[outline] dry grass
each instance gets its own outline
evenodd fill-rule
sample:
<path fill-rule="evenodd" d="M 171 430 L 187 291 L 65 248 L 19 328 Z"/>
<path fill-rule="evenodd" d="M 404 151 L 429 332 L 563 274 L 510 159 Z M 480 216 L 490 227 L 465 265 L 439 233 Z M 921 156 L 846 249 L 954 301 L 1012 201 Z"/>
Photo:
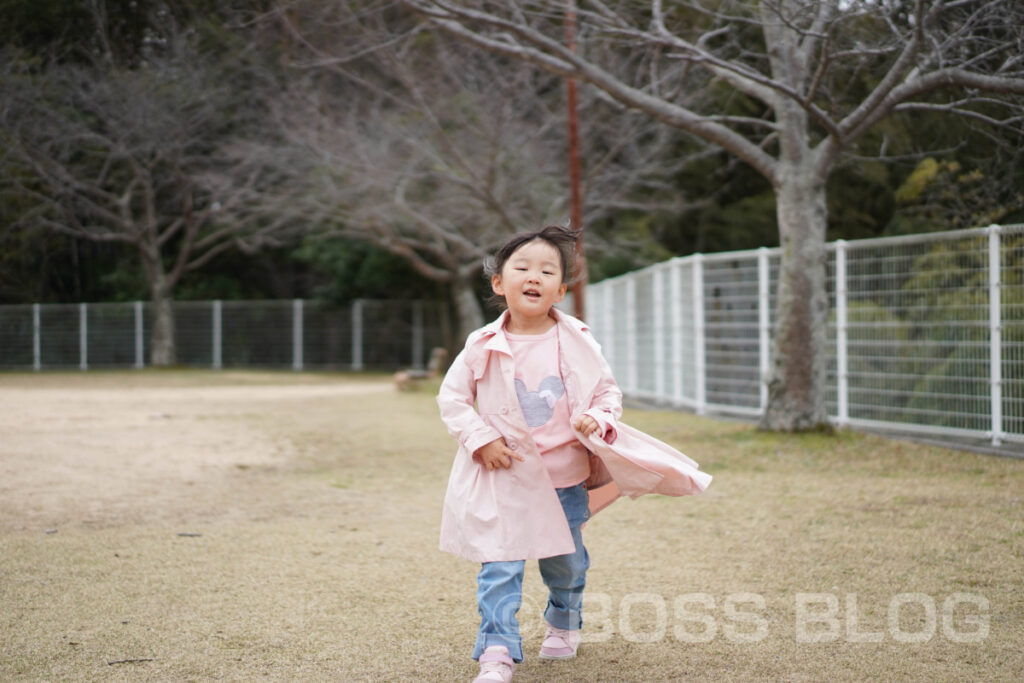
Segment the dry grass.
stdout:
<path fill-rule="evenodd" d="M 439 508 L 454 447 L 438 419 L 431 391 L 396 395 L 385 378 L 281 373 L 139 372 L 0 376 L 0 680 L 470 680 L 476 668 L 468 656 L 476 631 L 475 565 L 436 551 Z M 522 622 L 527 654 L 516 681 L 774 680 L 1018 680 L 1024 668 L 1024 519 L 1024 463 L 853 434 L 785 436 L 756 433 L 751 427 L 675 413 L 628 411 L 627 421 L 681 447 L 716 478 L 701 498 L 622 500 L 592 520 L 584 534 L 593 559 L 588 585 L 587 640 L 574 662 L 540 663 L 538 609 L 546 598 L 534 563 L 529 564 Z M 945 631 L 971 638 L 977 605 L 959 604 L 944 631 L 942 606 L 957 593 L 987 600 L 988 635 L 957 643 Z M 800 618 L 797 603 L 809 594 L 837 601 L 834 622 Z M 797 627 L 828 642 L 801 642 Z M 924 643 L 899 642 L 902 634 L 923 634 Z M 888 624 L 892 604 L 900 622 Z"/>

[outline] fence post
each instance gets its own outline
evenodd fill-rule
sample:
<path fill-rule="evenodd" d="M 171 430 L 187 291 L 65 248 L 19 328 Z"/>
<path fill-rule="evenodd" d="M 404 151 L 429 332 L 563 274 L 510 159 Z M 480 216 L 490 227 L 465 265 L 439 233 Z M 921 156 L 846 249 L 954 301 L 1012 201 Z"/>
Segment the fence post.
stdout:
<path fill-rule="evenodd" d="M 292 325 L 292 336 L 293 350 L 292 369 L 300 372 L 303 368 L 303 352 L 304 340 L 303 336 L 304 328 L 304 320 L 303 299 L 294 299 L 292 309 L 293 316 Z"/>
<path fill-rule="evenodd" d="M 670 277 L 671 294 L 669 299 L 672 303 L 671 313 L 672 323 L 672 355 L 673 383 L 673 398 L 676 405 L 681 405 L 683 400 L 683 350 L 682 313 L 678 298 L 682 283 L 682 278 L 681 274 L 682 262 L 674 259 L 671 266 Z"/>
<path fill-rule="evenodd" d="M 144 322 L 143 318 L 144 312 L 142 301 L 136 301 L 134 304 L 134 318 L 135 368 L 144 368 Z"/>
<path fill-rule="evenodd" d="M 666 328 L 664 322 L 664 297 L 663 293 L 664 267 L 657 267 L 653 273 L 653 282 L 654 294 L 653 298 L 654 312 L 654 360 L 655 392 L 659 401 L 665 401 L 665 369 L 664 356 Z"/>
<path fill-rule="evenodd" d="M 1002 348 L 1001 333 L 1001 229 L 999 225 L 990 225 L 988 229 L 989 267 L 989 310 L 990 344 L 991 436 L 991 441 L 994 446 L 1000 446 L 1003 434 L 1002 411 L 1001 352 Z"/>
<path fill-rule="evenodd" d="M 706 412 L 706 365 L 703 276 L 703 255 L 697 252 L 694 256 L 692 278 L 693 294 L 694 335 L 695 353 L 695 385 L 696 393 L 695 400 L 696 404 L 695 410 L 700 416 Z"/>
<path fill-rule="evenodd" d="M 841 239 L 836 241 L 835 282 L 836 310 L 836 346 L 837 368 L 837 423 L 841 426 L 847 425 L 849 418 L 848 395 L 848 326 L 847 303 L 847 242 Z"/>
<path fill-rule="evenodd" d="M 362 299 L 354 300 L 351 312 L 352 320 L 352 370 L 360 372 L 363 368 L 363 312 L 364 302 Z"/>
<path fill-rule="evenodd" d="M 32 306 L 33 316 L 33 369 L 37 371 L 41 370 L 41 319 L 40 304 L 37 303 Z"/>
<path fill-rule="evenodd" d="M 88 369 L 88 316 L 86 303 L 79 303 L 79 335 L 80 369 L 84 371 Z"/>
<path fill-rule="evenodd" d="M 762 411 L 766 408 L 768 400 L 768 386 L 770 339 L 770 297 L 768 248 L 760 247 L 757 254 L 758 272 L 758 305 L 759 327 L 759 404 Z"/>
<path fill-rule="evenodd" d="M 424 369 L 424 302 L 421 300 L 415 300 L 412 305 L 412 350 L 411 367 L 417 369 Z"/>
<path fill-rule="evenodd" d="M 214 300 L 212 303 L 212 367 L 215 369 L 221 369 L 223 364 L 222 351 L 222 304 L 221 300 Z"/>

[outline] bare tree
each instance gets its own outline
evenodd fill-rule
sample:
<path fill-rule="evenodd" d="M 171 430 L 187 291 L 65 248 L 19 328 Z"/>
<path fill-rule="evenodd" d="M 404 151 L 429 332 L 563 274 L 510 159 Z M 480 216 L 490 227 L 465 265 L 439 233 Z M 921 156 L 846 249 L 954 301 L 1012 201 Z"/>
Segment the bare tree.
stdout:
<path fill-rule="evenodd" d="M 484 259 L 494 245 L 510 233 L 535 223 L 543 216 L 560 215 L 563 191 L 552 166 L 559 159 L 544 144 L 551 121 L 545 111 L 530 107 L 513 89 L 483 88 L 485 73 L 454 58 L 449 50 L 438 50 L 428 63 L 408 58 L 401 49 L 379 51 L 395 81 L 384 87 L 368 84 L 312 88 L 309 83 L 297 83 L 273 108 L 291 148 L 288 187 L 277 190 L 293 197 L 289 211 L 303 220 L 314 238 L 342 236 L 370 243 L 404 259 L 422 276 L 449 286 L 458 317 L 460 334 L 466 334 L 485 322 L 476 291 Z M 529 68 L 519 67 L 520 77 L 526 78 Z"/>
<path fill-rule="evenodd" d="M 1024 5 L 1014 0 L 760 0 L 580 2 L 579 53 L 568 51 L 561 41 L 560 7 L 554 3 L 429 0 L 401 0 L 438 28 L 504 58 L 515 58 L 594 85 L 622 103 L 731 152 L 769 180 L 775 190 L 782 256 L 767 407 L 761 421 L 763 428 L 786 430 L 812 429 L 827 424 L 825 393 L 827 375 L 826 332 L 828 305 L 825 283 L 826 181 L 844 152 L 893 112 L 921 110 L 955 113 L 999 126 L 1021 126 L 1021 96 L 1024 92 Z M 749 113 L 737 115 L 722 110 L 722 92 L 749 105 Z"/>
<path fill-rule="evenodd" d="M 513 232 L 565 220 L 568 202 L 564 105 L 561 79 L 519 61 L 480 60 L 478 52 L 444 41 L 414 25 L 404 34 L 400 22 L 351 7 L 312 2 L 280 15 L 293 39 L 304 47 L 302 79 L 273 106 L 285 135 L 300 152 L 285 155 L 296 161 L 291 205 L 319 235 L 341 235 L 369 242 L 405 259 L 424 277 L 450 285 L 462 336 L 484 323 L 477 295 L 483 260 Z M 606 141 L 589 160 L 585 182 L 595 200 L 589 203 L 587 221 L 636 204 L 635 195 L 642 192 L 650 204 L 663 200 L 677 210 L 681 197 L 668 191 L 665 180 L 681 161 L 665 152 L 680 148 L 680 134 L 632 112 L 605 95 L 598 97 L 593 92 L 582 99 L 586 134 Z M 354 38 L 340 46 L 334 34 L 319 36 L 318 27 L 343 25 Z M 322 12 L 302 21 L 300 10 Z"/>
<path fill-rule="evenodd" d="M 18 222 L 88 240 L 124 245 L 135 250 L 149 287 L 154 316 L 150 360 L 155 366 L 175 363 L 173 293 L 182 276 L 231 248 L 253 249 L 277 240 L 282 224 L 250 210 L 262 189 L 274 180 L 262 159 L 250 157 L 241 163 L 229 158 L 221 147 L 244 127 L 245 107 L 231 107 L 238 95 L 214 70 L 192 58 L 190 46 L 184 44 L 167 57 L 151 57 L 146 66 L 132 70 L 56 64 L 37 71 L 12 58 L 0 78 L 4 105 L 0 115 L 0 131 L 10 172 L 1 189 L 17 193 L 28 207 Z"/>

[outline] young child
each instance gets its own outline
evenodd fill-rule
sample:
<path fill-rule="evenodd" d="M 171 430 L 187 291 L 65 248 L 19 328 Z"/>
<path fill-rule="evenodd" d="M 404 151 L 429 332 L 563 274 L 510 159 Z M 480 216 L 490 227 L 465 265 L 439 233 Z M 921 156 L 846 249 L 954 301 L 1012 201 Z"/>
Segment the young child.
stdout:
<path fill-rule="evenodd" d="M 582 322 L 553 308 L 564 297 L 572 272 L 577 234 L 567 228 L 551 227 L 516 235 L 501 248 L 488 268 L 493 292 L 507 307 L 497 320 L 471 334 L 446 375 L 438 396 L 442 419 L 459 445 L 443 506 L 440 548 L 479 563 L 477 598 L 481 621 L 473 655 L 481 664 L 476 682 L 511 681 L 516 662 L 524 660 L 516 613 L 520 607 L 525 560 L 536 559 L 549 596 L 544 615 L 548 627 L 538 656 L 543 659 L 568 659 L 576 656 L 582 623 L 582 598 L 589 561 L 580 528 L 592 513 L 623 495 L 637 496 L 649 492 L 684 495 L 702 492 L 711 479 L 690 459 L 670 447 L 619 422 L 622 395 L 597 344 Z"/>

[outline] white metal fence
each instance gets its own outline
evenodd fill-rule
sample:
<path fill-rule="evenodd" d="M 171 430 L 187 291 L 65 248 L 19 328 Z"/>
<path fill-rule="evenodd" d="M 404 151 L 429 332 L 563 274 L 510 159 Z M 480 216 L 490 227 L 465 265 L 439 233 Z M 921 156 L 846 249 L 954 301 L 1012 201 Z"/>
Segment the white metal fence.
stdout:
<path fill-rule="evenodd" d="M 993 444 L 1024 442 L 1024 224 L 828 244 L 831 347 L 828 410 L 838 424 L 990 439 Z M 626 394 L 695 410 L 757 416 L 764 407 L 779 258 L 778 249 L 685 256 L 589 286 L 586 316 Z M 340 309 L 300 300 L 292 301 L 177 302 L 175 307 L 178 362 L 188 366 L 377 369 L 423 366 L 432 346 L 458 347 L 448 336 L 447 308 L 439 303 L 362 300 Z M 151 317 L 147 303 L 0 306 L 0 369 L 141 367 L 147 364 Z"/>
<path fill-rule="evenodd" d="M 891 238 L 829 243 L 830 348 L 829 411 L 838 424 L 990 439 L 993 444 L 1024 441 L 1024 224 Z M 767 399 L 766 384 L 780 250 L 768 249 L 682 257 L 589 286 L 585 314 L 626 394 L 693 409 L 753 416 L 760 414 Z"/>
<path fill-rule="evenodd" d="M 410 301 L 357 300 L 347 307 L 333 307 L 309 300 L 288 301 L 230 301 L 176 302 L 174 306 L 177 361 L 180 365 L 217 368 L 234 367 L 277 367 L 297 369 L 336 368 L 360 370 L 423 367 L 433 346 L 451 347 L 446 306 L 435 302 Z M 0 306 L 0 369 L 34 369 L 140 367 L 147 366 L 152 317 L 147 303 L 109 303 Z"/>

